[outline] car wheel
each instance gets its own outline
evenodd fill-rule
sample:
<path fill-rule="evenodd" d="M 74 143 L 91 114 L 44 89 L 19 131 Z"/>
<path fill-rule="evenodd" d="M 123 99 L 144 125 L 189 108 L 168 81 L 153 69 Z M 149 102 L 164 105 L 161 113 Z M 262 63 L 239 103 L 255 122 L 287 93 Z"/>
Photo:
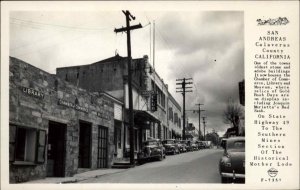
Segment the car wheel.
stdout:
<path fill-rule="evenodd" d="M 163 154 L 161 153 L 159 157 L 159 161 L 162 161 L 163 159 Z"/>

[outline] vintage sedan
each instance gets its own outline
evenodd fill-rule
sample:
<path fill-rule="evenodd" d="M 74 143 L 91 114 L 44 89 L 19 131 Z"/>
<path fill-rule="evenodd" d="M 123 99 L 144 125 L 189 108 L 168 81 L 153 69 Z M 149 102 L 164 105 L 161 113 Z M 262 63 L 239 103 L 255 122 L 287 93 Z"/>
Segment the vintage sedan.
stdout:
<path fill-rule="evenodd" d="M 199 151 L 201 149 L 205 149 L 206 146 L 204 142 L 203 141 L 199 141 L 197 142 Z"/>
<path fill-rule="evenodd" d="M 193 149 L 191 141 L 187 140 L 182 141 L 186 144 L 186 150 L 188 151 L 192 151 L 195 149 Z"/>
<path fill-rule="evenodd" d="M 167 140 L 163 140 L 162 142 L 166 152 L 166 154 L 172 154 L 174 155 L 180 153 L 180 151 L 178 145 L 175 141 L 175 139 L 165 139 Z"/>
<path fill-rule="evenodd" d="M 221 177 L 222 183 L 235 182 L 236 180 L 244 182 L 245 180 L 245 138 L 243 137 L 231 137 L 226 140 L 226 145 L 224 151 L 224 153 L 219 163 L 219 170 Z"/>
<path fill-rule="evenodd" d="M 161 139 L 151 139 L 144 142 L 143 143 L 141 151 L 139 152 L 137 156 L 138 156 L 138 161 L 141 162 L 147 161 L 153 159 L 157 159 L 161 161 L 162 160 L 165 158 L 165 149 L 162 144 L 160 140 Z"/>
<path fill-rule="evenodd" d="M 186 144 L 180 140 L 178 140 L 174 142 L 178 145 L 179 151 L 181 153 L 188 151 L 186 149 Z"/>
<path fill-rule="evenodd" d="M 196 142 L 191 141 L 191 145 L 193 150 L 194 151 L 198 150 L 198 144 L 197 146 Z"/>

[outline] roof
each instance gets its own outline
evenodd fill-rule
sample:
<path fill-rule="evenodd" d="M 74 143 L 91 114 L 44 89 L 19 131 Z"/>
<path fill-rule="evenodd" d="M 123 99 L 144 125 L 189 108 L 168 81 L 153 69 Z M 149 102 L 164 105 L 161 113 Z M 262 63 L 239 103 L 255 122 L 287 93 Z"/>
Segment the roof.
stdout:
<path fill-rule="evenodd" d="M 245 137 L 239 136 L 235 136 L 237 137 L 231 137 L 227 139 L 227 143 L 228 142 L 234 141 L 245 140 Z"/>
<path fill-rule="evenodd" d="M 122 59 L 126 59 L 128 57 L 123 57 L 118 54 L 115 55 L 115 56 L 108 58 L 94 63 L 100 63 L 109 62 L 118 61 Z"/>

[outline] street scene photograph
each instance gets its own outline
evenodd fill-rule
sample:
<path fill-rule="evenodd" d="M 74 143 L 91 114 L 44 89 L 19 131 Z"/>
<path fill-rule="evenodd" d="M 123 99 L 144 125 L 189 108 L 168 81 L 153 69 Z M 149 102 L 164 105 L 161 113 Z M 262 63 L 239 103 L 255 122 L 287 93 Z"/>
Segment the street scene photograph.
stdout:
<path fill-rule="evenodd" d="M 125 183 L 208 183 L 212 184 L 231 183 L 245 183 L 245 92 L 244 57 L 244 11 L 145 11 L 137 9 L 125 10 L 89 11 L 10 11 L 9 16 L 9 154 L 9 184 Z"/>

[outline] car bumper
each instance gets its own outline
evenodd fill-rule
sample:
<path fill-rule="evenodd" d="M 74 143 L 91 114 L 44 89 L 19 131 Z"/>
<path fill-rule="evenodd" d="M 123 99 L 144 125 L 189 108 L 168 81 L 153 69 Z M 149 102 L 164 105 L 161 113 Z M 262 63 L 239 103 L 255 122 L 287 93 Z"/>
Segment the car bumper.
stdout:
<path fill-rule="evenodd" d="M 236 178 L 243 179 L 245 178 L 245 174 L 241 174 L 235 173 L 233 170 L 233 173 L 228 173 L 222 172 L 221 175 L 222 177 L 226 177 L 236 179 Z"/>
<path fill-rule="evenodd" d="M 167 150 L 165 151 L 168 155 L 168 153 L 172 153 L 176 150 L 174 149 L 170 149 L 172 150 Z"/>

